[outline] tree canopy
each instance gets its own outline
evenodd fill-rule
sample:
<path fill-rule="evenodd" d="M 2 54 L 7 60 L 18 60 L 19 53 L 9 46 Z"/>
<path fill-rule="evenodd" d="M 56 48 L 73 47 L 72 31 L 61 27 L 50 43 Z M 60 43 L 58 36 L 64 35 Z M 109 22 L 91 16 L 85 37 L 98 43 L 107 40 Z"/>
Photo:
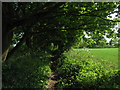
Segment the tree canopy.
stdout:
<path fill-rule="evenodd" d="M 2 40 L 3 39 L 2 43 L 3 45 L 2 49 L 3 49 L 2 53 L 4 54 L 9 47 L 10 49 L 10 45 L 14 45 L 12 49 L 10 50 L 9 51 L 7 58 L 8 58 L 15 53 L 17 49 L 23 45 L 23 44 L 33 51 L 40 50 L 51 53 L 56 58 L 58 58 L 64 51 L 69 50 L 70 47 L 74 45 L 74 43 L 78 41 L 82 38 L 84 40 L 86 40 L 84 32 L 89 36 L 92 36 L 92 39 L 98 41 L 104 38 L 105 37 L 102 36 L 107 34 L 112 37 L 112 33 L 114 33 L 115 32 L 111 29 L 120 21 L 111 19 L 110 20 L 111 14 L 117 13 L 116 17 L 120 12 L 119 7 L 119 2 L 78 2 L 80 3 L 72 2 L 53 2 L 42 2 L 38 3 L 34 2 L 28 2 L 24 3 L 20 2 L 10 2 L 8 3 L 3 3 L 2 7 L 3 9 L 3 30 L 2 34 L 3 36 Z"/>

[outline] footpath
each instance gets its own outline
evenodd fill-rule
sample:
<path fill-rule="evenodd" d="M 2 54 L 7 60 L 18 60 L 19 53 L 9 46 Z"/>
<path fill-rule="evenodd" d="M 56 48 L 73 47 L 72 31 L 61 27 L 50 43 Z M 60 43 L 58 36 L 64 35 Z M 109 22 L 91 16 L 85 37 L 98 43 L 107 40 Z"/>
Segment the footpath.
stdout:
<path fill-rule="evenodd" d="M 48 90 L 50 89 L 51 90 L 57 90 L 56 87 L 56 86 L 58 82 L 58 76 L 56 72 L 55 73 L 54 63 L 51 63 L 50 67 L 52 72 L 51 71 L 51 75 L 47 78 L 51 79 L 49 80 L 47 85 L 46 86 Z"/>

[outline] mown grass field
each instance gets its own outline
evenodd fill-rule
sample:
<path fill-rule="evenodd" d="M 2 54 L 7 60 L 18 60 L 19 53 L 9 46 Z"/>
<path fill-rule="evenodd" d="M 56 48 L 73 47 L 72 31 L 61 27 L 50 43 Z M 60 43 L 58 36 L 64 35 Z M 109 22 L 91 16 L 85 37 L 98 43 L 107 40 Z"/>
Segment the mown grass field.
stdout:
<path fill-rule="evenodd" d="M 96 56 L 101 59 L 108 60 L 110 61 L 108 62 L 114 63 L 112 64 L 118 65 L 118 48 L 92 48 L 94 49 L 89 49 L 91 54 L 95 55 Z"/>
<path fill-rule="evenodd" d="M 118 48 L 91 48 L 89 49 L 84 49 L 87 50 L 90 52 L 91 56 L 92 55 L 99 59 L 109 61 L 109 63 L 110 63 L 114 65 L 115 65 L 116 68 L 118 68 Z M 80 48 L 79 50 L 81 50 Z M 83 50 L 83 49 L 82 48 L 82 50 Z"/>

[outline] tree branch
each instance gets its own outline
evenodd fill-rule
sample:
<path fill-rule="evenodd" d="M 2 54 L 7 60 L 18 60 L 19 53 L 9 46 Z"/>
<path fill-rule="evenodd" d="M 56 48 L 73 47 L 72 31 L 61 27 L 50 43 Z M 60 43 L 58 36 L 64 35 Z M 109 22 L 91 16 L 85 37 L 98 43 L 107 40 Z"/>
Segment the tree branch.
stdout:
<path fill-rule="evenodd" d="M 86 15 L 88 14 L 84 15 L 86 14 L 79 15 L 73 14 L 71 15 L 78 16 L 91 16 L 100 18 L 107 21 L 118 22 L 120 22 L 120 21 L 116 21 L 107 19 L 102 17 L 98 15 L 88 15 L 90 14 Z"/>
<path fill-rule="evenodd" d="M 25 25 L 26 23 L 28 23 L 28 20 L 29 22 L 33 22 L 34 23 L 35 21 L 39 21 L 40 19 L 43 19 L 45 16 L 49 15 L 50 13 L 52 13 L 58 9 L 59 6 L 63 5 L 64 3 L 57 3 L 57 4 L 55 4 L 55 6 L 51 7 L 46 11 L 45 12 L 37 12 L 32 14 L 32 15 L 29 15 L 28 16 L 26 15 L 27 16 L 12 23 L 12 25 L 16 26 Z M 33 21 L 34 21 L 34 22 Z"/>
<path fill-rule="evenodd" d="M 22 38 L 20 40 L 18 44 L 17 42 L 17 44 L 8 54 L 6 60 L 7 60 L 14 54 L 15 54 L 17 49 L 21 47 L 20 46 L 25 42 L 27 35 L 28 34 L 24 34 Z"/>

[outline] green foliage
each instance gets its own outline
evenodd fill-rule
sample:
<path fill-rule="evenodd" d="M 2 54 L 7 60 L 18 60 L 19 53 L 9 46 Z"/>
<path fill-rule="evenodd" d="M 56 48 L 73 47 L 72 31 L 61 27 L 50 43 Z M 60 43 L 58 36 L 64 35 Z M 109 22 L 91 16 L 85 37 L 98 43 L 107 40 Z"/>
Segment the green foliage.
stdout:
<path fill-rule="evenodd" d="M 109 16 L 109 13 L 114 13 L 114 9 L 116 9 L 119 4 L 115 2 L 102 2 L 96 3 L 98 2 L 92 3 L 94 2 L 72 3 L 68 2 L 62 3 L 58 2 L 52 3 L 45 2 L 39 3 L 22 3 L 14 2 L 12 3 L 3 3 L 3 32 L 4 30 L 3 36 L 7 37 L 6 32 L 7 34 L 10 32 L 14 34 L 12 39 L 12 43 L 8 43 L 11 44 L 6 47 L 5 46 L 5 50 L 9 48 L 10 45 L 16 44 L 17 48 L 13 46 L 11 51 L 13 54 L 20 46 L 24 50 L 17 51 L 18 55 L 8 60 L 7 64 L 4 64 L 3 69 L 3 87 L 38 87 L 42 88 L 45 84 L 47 80 L 47 76 L 50 71 L 50 68 L 48 67 L 50 54 L 54 57 L 57 56 L 61 56 L 64 51 L 68 51 L 79 39 L 80 36 L 83 40 L 86 40 L 84 33 L 85 32 L 89 35 L 87 36 L 92 36 L 95 42 L 100 41 L 98 40 L 103 39 L 103 35 L 108 34 L 108 36 L 112 37 L 114 32 L 110 29 L 113 28 L 116 23 L 106 17 Z M 77 76 L 82 75 L 89 78 L 91 77 L 96 77 L 97 72 L 97 70 L 95 70 L 96 72 L 90 71 L 95 69 L 95 68 L 100 65 L 96 64 L 93 64 L 91 57 L 87 56 L 84 54 L 80 56 L 75 53 L 76 55 L 72 57 L 68 55 L 67 56 L 69 57 L 65 58 L 63 54 L 63 57 L 61 57 L 67 61 L 59 60 L 58 65 L 61 68 L 57 70 L 63 70 L 59 72 L 64 75 L 64 74 L 69 76 L 67 77 L 71 79 L 70 80 L 66 79 L 62 81 L 64 82 L 69 81 L 68 83 L 68 87 L 71 81 L 72 86 L 74 86 L 74 84 L 78 78 L 79 83 L 81 79 L 75 76 Z M 85 73 L 87 69 L 85 68 L 89 67 L 88 72 L 89 70 L 90 76 L 86 76 L 82 73 L 81 75 L 78 71 L 81 70 Z M 20 45 L 25 44 L 25 48 L 26 46 L 31 50 L 27 52 L 26 51 L 23 46 Z M 87 83 L 92 81 L 88 79 L 88 81 L 85 85 L 87 86 Z M 90 42 L 89 41 L 92 43 L 91 39 L 86 43 Z M 6 40 L 6 43 L 11 42 Z M 75 72 L 71 72 L 69 71 L 74 71 L 75 69 L 76 73 Z M 82 81 L 86 80 L 84 77 Z M 94 85 L 94 82 L 90 83 Z M 98 69 L 101 70 L 102 67 Z M 37 53 L 33 52 L 37 51 Z M 79 67 L 81 68 L 83 69 L 79 69 Z M 89 66 L 93 65 L 92 67 Z M 83 87 L 85 86 L 80 85 Z M 86 75 L 88 75 L 87 72 Z M 21 43 L 16 43 L 19 42 Z M 12 50 L 14 51 L 13 53 Z M 65 70 L 66 72 L 63 71 Z"/>
<path fill-rule="evenodd" d="M 59 61 L 63 61 L 63 62 L 62 65 L 58 65 L 58 69 L 56 70 L 58 73 L 60 79 L 59 80 L 58 88 L 89 88 L 100 88 L 104 87 L 111 88 L 116 88 L 120 87 L 120 84 L 117 82 L 120 82 L 119 80 L 115 79 L 113 81 L 113 78 L 118 77 L 120 77 L 120 74 L 116 74 L 118 73 L 117 69 L 116 71 L 112 70 L 112 68 L 110 68 L 105 62 L 104 64 L 102 63 L 107 61 L 102 61 L 101 63 L 101 60 L 96 62 L 96 58 L 92 56 L 91 57 L 89 51 L 84 50 L 82 51 L 70 50 L 72 51 L 70 51 L 66 53 L 64 53 L 64 54 L 66 58 L 61 60 L 60 58 Z M 114 85 L 111 84 L 114 83 Z M 105 65 L 107 66 L 104 66 Z"/>
<path fill-rule="evenodd" d="M 11 28 L 7 31 L 10 32 L 14 33 L 13 38 L 13 43 L 11 43 L 11 45 L 15 43 L 20 41 L 20 37 L 19 37 L 21 33 L 25 34 L 25 39 L 27 39 L 22 42 L 26 42 L 27 46 L 31 49 L 39 49 L 37 48 L 43 49 L 48 52 L 54 52 L 55 48 L 54 50 L 50 48 L 52 46 L 53 48 L 57 47 L 56 50 L 58 50 L 60 54 L 67 50 L 77 42 L 78 38 L 81 37 L 85 40 L 84 33 L 82 32 L 87 32 L 88 36 L 92 36 L 96 42 L 103 38 L 103 35 L 107 34 L 112 37 L 114 32 L 112 32 L 111 28 L 112 28 L 117 24 L 106 17 L 109 16 L 109 13 L 114 13 L 114 9 L 118 7 L 118 3 L 114 2 L 94 2 L 96 3 L 91 2 L 75 3 L 77 2 L 72 3 L 68 2 L 62 3 L 54 2 L 56 3 L 48 3 L 44 2 L 40 3 L 20 3 L 16 2 L 14 3 L 3 3 L 3 8 L 5 8 L 4 12 L 3 13 L 3 21 L 5 18 L 4 27 L 6 31 L 5 27 L 9 27 Z M 8 22 L 12 23 L 10 24 L 10 26 Z M 87 43 L 90 41 L 92 43 L 90 39 Z M 6 19 L 9 18 L 11 19 Z"/>
<path fill-rule="evenodd" d="M 21 53 L 16 54 L 16 55 L 9 59 L 10 60 L 6 63 L 3 63 L 3 70 L 2 75 L 3 73 L 3 78 L 2 85 L 3 83 L 3 88 L 45 88 L 45 86 L 47 83 L 49 79 L 48 78 L 49 74 L 50 76 L 51 70 L 49 66 L 50 61 L 49 60 L 49 56 L 50 58 L 49 54 L 45 53 L 41 51 L 42 52 L 32 52 L 31 54 L 26 52 L 25 54 L 23 51 L 24 55 Z"/>

